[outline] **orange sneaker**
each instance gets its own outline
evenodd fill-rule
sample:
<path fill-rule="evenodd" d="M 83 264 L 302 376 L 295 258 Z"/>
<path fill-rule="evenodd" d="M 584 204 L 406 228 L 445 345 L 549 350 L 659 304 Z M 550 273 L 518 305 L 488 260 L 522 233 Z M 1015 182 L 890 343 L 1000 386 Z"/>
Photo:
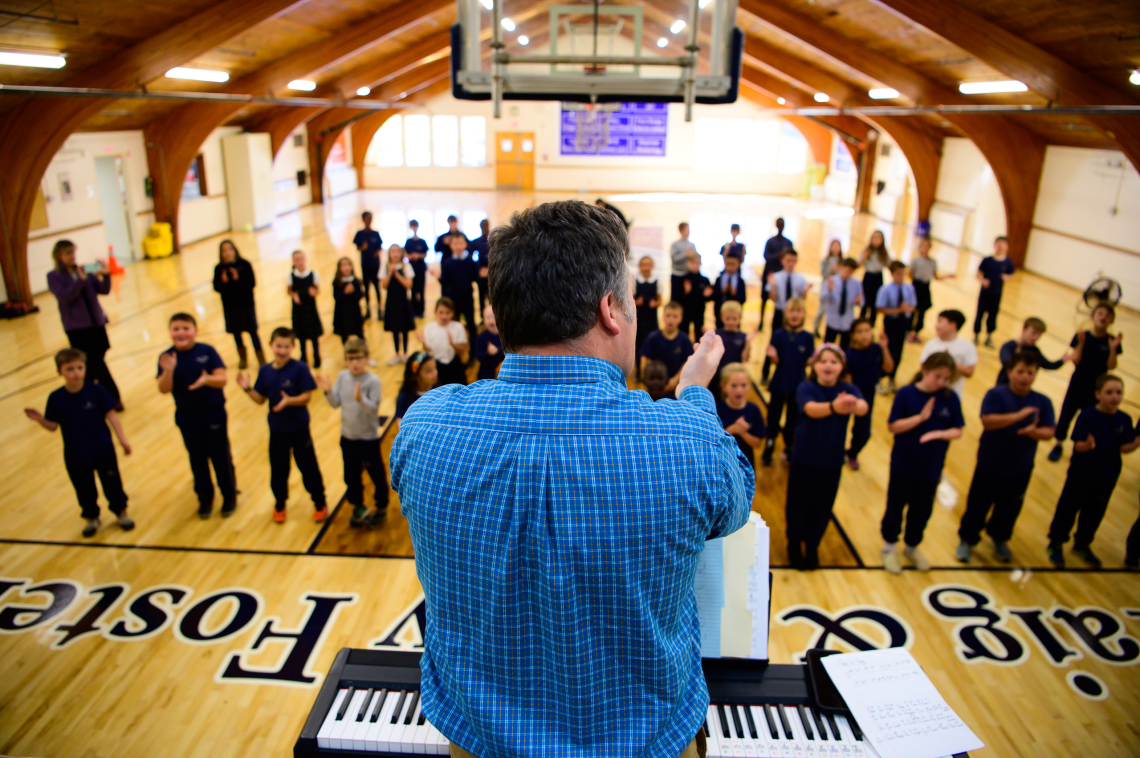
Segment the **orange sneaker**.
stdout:
<path fill-rule="evenodd" d="M 329 515 L 329 511 L 327 505 L 325 505 L 318 509 L 314 512 L 313 517 L 314 522 L 322 522 L 327 519 Z"/>
<path fill-rule="evenodd" d="M 277 523 L 284 523 L 286 519 L 286 509 L 279 509 L 281 510 L 274 509 L 273 514 L 273 520 Z"/>

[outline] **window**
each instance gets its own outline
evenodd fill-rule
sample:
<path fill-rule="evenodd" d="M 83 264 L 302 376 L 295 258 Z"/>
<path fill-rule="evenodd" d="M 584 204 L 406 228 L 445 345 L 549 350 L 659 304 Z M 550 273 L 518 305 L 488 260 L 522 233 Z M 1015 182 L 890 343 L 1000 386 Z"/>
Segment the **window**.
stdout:
<path fill-rule="evenodd" d="M 397 167 L 403 165 L 402 121 L 401 116 L 393 116 L 386 121 L 377 132 L 369 147 L 366 163 L 384 167 Z"/>
<path fill-rule="evenodd" d="M 486 165 L 486 119 L 482 116 L 463 116 L 460 120 L 461 162 L 463 166 L 472 167 L 482 167 Z"/>
<path fill-rule="evenodd" d="M 751 173 L 768 174 L 776 172 L 779 148 L 781 122 L 773 119 L 767 119 L 754 121 L 750 169 Z"/>
<path fill-rule="evenodd" d="M 781 174 L 794 174 L 806 172 L 808 161 L 808 145 L 801 133 L 790 124 L 785 123 L 781 137 L 777 171 Z"/>
<path fill-rule="evenodd" d="M 773 173 L 792 174 L 805 172 L 807 165 L 807 143 L 799 132 L 789 124 L 773 119 L 734 119 L 706 118 L 696 121 L 694 152 L 694 169 L 701 172 L 769 174 Z"/>
<path fill-rule="evenodd" d="M 467 235 L 469 239 L 476 239 L 482 235 L 482 231 L 480 227 L 480 222 L 487 217 L 483 211 L 476 211 L 466 210 L 462 212 L 460 228 L 463 233 Z"/>
<path fill-rule="evenodd" d="M 205 173 L 204 160 L 203 154 L 198 154 L 193 161 L 184 178 L 181 194 L 181 199 L 190 200 L 208 196 Z M 70 199 L 71 191 L 69 182 L 61 192 L 64 199 Z"/>
<path fill-rule="evenodd" d="M 430 117 L 426 115 L 411 115 L 403 117 L 405 129 L 404 151 L 405 157 L 405 164 L 410 167 L 426 167 L 431 165 Z"/>
<path fill-rule="evenodd" d="M 459 151 L 459 136 L 458 117 L 451 115 L 435 115 L 431 119 L 433 155 L 431 160 L 436 167 L 454 167 L 458 165 Z"/>
<path fill-rule="evenodd" d="M 750 148 L 754 129 L 753 121 L 749 119 L 726 119 L 724 126 L 724 130 L 721 142 L 724 147 L 724 153 L 721 157 L 722 170 L 728 173 L 742 173 L 748 171 L 751 163 L 745 159 Z"/>

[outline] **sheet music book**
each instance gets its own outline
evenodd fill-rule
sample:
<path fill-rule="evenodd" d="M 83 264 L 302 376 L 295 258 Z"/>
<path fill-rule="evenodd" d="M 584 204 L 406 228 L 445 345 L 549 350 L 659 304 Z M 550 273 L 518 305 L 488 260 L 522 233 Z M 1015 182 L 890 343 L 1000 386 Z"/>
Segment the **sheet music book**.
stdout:
<path fill-rule="evenodd" d="M 701 653 L 704 658 L 734 657 L 768 659 L 768 632 L 770 601 L 769 566 L 769 529 L 759 514 L 753 512 L 740 530 L 726 537 L 708 541 L 698 563 L 694 584 L 701 631 Z"/>
<path fill-rule="evenodd" d="M 983 748 L 983 744 L 948 705 L 908 650 L 900 647 L 828 656 L 821 659 L 822 664 L 869 741 L 881 758 L 938 758 Z"/>

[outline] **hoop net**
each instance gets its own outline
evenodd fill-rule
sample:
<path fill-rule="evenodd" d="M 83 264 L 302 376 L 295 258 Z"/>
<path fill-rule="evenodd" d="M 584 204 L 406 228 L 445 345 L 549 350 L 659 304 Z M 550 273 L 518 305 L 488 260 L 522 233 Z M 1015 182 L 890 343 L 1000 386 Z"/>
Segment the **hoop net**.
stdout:
<path fill-rule="evenodd" d="M 576 124 L 575 145 L 578 154 L 599 154 L 609 145 L 610 133 L 609 123 L 611 113 L 621 104 L 574 103 Z"/>

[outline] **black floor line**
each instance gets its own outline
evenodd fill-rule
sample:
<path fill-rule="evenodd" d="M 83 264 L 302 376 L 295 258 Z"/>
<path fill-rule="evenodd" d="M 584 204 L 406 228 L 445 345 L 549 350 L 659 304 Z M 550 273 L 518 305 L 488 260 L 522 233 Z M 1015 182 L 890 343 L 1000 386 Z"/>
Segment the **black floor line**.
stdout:
<path fill-rule="evenodd" d="M 343 557 L 366 558 L 401 559 L 414 560 L 414 556 L 364 553 L 358 554 L 316 553 L 311 555 L 305 552 L 268 550 L 219 548 L 179 546 L 62 541 L 9 539 L 0 538 L 0 544 L 95 548 L 103 548 L 191 553 L 282 556 L 295 557 L 321 557 L 338 558 Z"/>
<path fill-rule="evenodd" d="M 843 527 L 837 517 L 832 513 L 831 520 L 836 527 L 842 539 L 851 553 L 855 560 L 858 568 L 864 568 L 866 567 L 860 555 Z"/>

